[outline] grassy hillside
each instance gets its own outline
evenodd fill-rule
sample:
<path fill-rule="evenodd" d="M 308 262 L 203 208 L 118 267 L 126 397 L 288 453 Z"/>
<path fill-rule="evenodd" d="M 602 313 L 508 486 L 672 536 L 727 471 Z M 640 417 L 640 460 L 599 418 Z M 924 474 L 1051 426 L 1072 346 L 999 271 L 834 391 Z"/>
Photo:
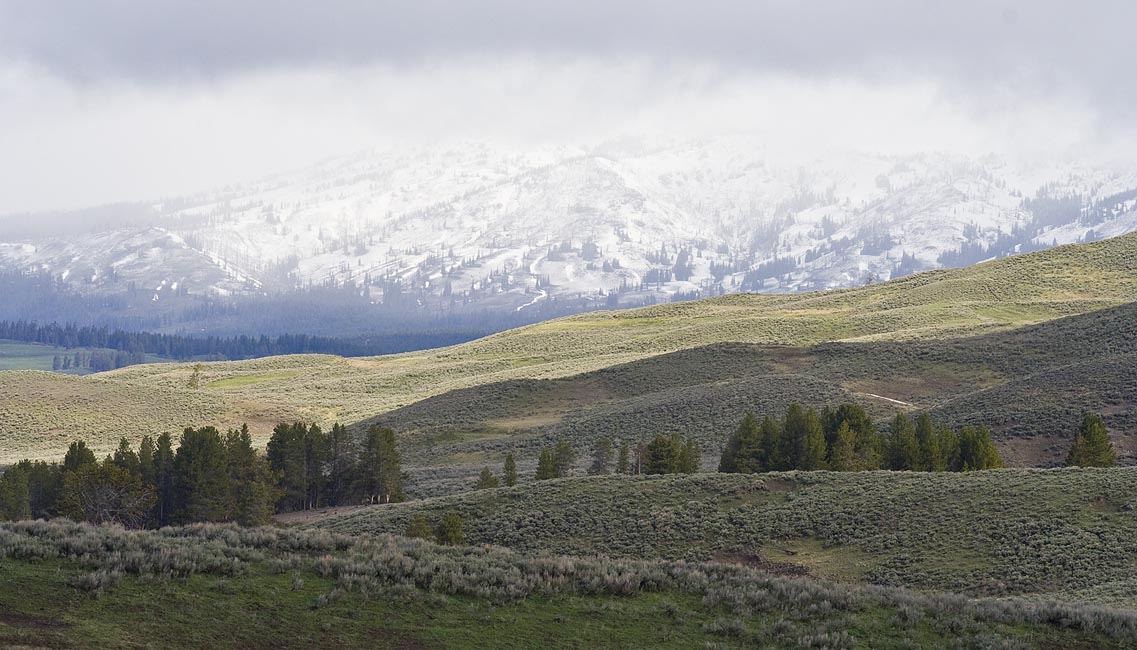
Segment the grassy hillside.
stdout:
<path fill-rule="evenodd" d="M 504 549 L 447 547 L 386 536 L 359 540 L 325 533 L 205 526 L 137 532 L 60 523 L 32 522 L 0 525 L 0 643 L 10 647 L 171 647 L 310 648 L 369 647 L 413 650 L 485 647 L 489 639 L 495 648 L 866 648 L 1126 648 L 1137 639 L 1137 619 L 1130 613 L 1097 608 L 979 600 L 841 585 L 799 578 L 778 577 L 748 568 L 725 565 L 521 555 Z"/>
<path fill-rule="evenodd" d="M 483 465 L 498 466 L 509 450 L 519 455 L 526 469 L 543 445 L 567 439 L 584 453 L 601 436 L 626 441 L 646 440 L 656 433 L 679 432 L 699 438 L 707 468 L 713 469 L 726 438 L 747 410 L 779 416 L 793 400 L 813 405 L 859 401 L 881 422 L 899 411 L 926 409 L 953 426 L 984 424 L 993 427 L 1006 460 L 1017 466 L 1060 463 L 1084 409 L 1104 413 L 1125 463 L 1133 459 L 1137 446 L 1137 302 L 1022 328 L 971 337 L 932 341 L 871 341 L 830 343 L 807 347 L 719 344 L 660 355 L 578 375 L 550 380 L 510 380 L 449 392 L 369 419 L 403 432 L 405 454 L 419 468 L 412 473 L 415 494 L 443 494 L 468 488 Z"/>
<path fill-rule="evenodd" d="M 313 521 L 311 525 L 346 534 L 402 533 L 413 515 L 422 513 L 432 522 L 451 510 L 464 516 L 467 540 L 521 550 L 577 554 L 600 553 L 616 557 L 703 560 L 716 559 L 839 581 L 957 592 L 978 596 L 1019 596 L 1137 608 L 1137 470 L 1003 470 L 958 474 L 890 472 L 838 473 L 817 472 L 756 475 L 703 475 L 647 477 L 612 476 L 557 480 L 393 505 L 370 507 Z"/>
<path fill-rule="evenodd" d="M 179 393 L 178 399 L 199 408 L 216 400 L 227 414 L 288 412 L 325 421 L 353 422 L 452 390 L 506 380 L 565 377 L 678 350 L 726 342 L 805 346 L 828 341 L 904 341 L 937 340 L 1003 330 L 1130 302 L 1137 296 L 1137 238 L 1136 234 L 1091 244 L 1060 247 L 962 269 L 929 272 L 878 285 L 848 290 L 791 295 L 739 295 L 625 311 L 596 313 L 555 320 L 444 349 L 364 359 L 308 355 L 206 364 L 197 390 L 188 388 L 193 370 L 189 363 L 137 366 L 83 380 L 93 387 L 101 384 L 126 387 L 138 396 L 160 389 Z M 10 411 L 0 420 L 0 433 L 8 438 L 28 430 L 22 422 L 42 422 L 35 410 L 60 407 L 50 395 L 27 408 Z M 80 428 L 65 423 L 69 434 L 86 436 L 99 445 L 111 444 L 121 433 L 114 421 L 93 412 Z M 263 437 L 268 431 L 256 421 L 254 431 Z"/>
<path fill-rule="evenodd" d="M 267 431 L 278 420 L 307 415 L 293 407 L 269 402 L 243 403 L 202 391 L 188 391 L 160 387 L 140 388 L 92 378 L 37 371 L 0 371 L 0 466 L 26 458 L 47 459 L 60 458 L 71 441 L 85 437 L 99 455 L 111 451 L 123 435 L 135 441 L 145 434 L 178 433 L 185 427 L 225 423 L 236 427 L 245 419 Z"/>

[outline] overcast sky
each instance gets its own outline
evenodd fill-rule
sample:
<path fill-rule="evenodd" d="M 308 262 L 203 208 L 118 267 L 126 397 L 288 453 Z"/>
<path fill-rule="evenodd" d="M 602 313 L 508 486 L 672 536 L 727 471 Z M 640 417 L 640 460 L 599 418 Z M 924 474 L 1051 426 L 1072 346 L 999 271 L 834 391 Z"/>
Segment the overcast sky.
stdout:
<path fill-rule="evenodd" d="M 589 142 L 627 132 L 682 138 L 723 131 L 753 131 L 817 147 L 854 147 L 892 151 L 939 149 L 1095 160 L 1126 154 L 1137 120 L 1137 2 L 862 0 L 639 1 L 433 0 L 399 1 L 194 1 L 0 0 L 0 212 L 70 207 L 183 193 L 254 178 L 366 147 L 485 138 L 521 147 L 553 142 Z"/>

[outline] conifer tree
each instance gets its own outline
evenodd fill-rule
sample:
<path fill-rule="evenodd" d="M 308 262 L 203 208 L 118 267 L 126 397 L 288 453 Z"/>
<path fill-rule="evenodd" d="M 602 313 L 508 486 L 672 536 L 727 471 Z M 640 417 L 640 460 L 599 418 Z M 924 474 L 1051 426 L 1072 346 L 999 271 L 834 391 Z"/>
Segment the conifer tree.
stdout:
<path fill-rule="evenodd" d="M 60 467 L 57 463 L 49 464 L 43 461 L 30 462 L 25 460 L 17 464 L 13 468 L 22 468 L 27 472 L 28 486 L 28 495 L 32 518 L 49 518 L 57 514 L 57 506 L 59 497 L 62 490 L 64 477 Z"/>
<path fill-rule="evenodd" d="M 173 481 L 175 509 L 172 519 L 178 523 L 225 521 L 233 510 L 228 473 L 228 456 L 220 434 L 213 426 L 198 429 L 186 428 L 181 437 L 173 462 Z"/>
<path fill-rule="evenodd" d="M 360 466 L 358 471 L 362 481 L 364 491 L 368 497 L 369 503 L 385 503 L 402 501 L 405 497 L 403 486 L 403 477 L 401 469 L 401 460 L 396 447 L 394 430 L 377 425 L 373 425 L 369 428 L 360 457 Z"/>
<path fill-rule="evenodd" d="M 27 468 L 18 465 L 7 468 L 0 477 L 0 520 L 13 521 L 32 518 L 32 513 L 29 485 L 30 474 Z"/>
<path fill-rule="evenodd" d="M 592 462 L 588 470 L 588 475 L 601 475 L 609 473 L 609 465 L 611 464 L 612 448 L 612 440 L 606 437 L 598 440 L 594 446 L 592 452 Z"/>
<path fill-rule="evenodd" d="M 647 445 L 647 454 L 644 473 L 649 475 L 658 474 L 668 474 L 677 472 L 681 462 L 683 450 L 683 441 L 677 434 L 671 435 L 660 435 L 655 436 Z"/>
<path fill-rule="evenodd" d="M 940 447 L 940 438 L 936 431 L 931 416 L 927 412 L 923 412 L 916 418 L 915 433 L 919 450 L 919 461 L 916 469 L 922 471 L 937 472 L 946 470 L 946 461 Z"/>
<path fill-rule="evenodd" d="M 966 471 L 982 470 L 1000 468 L 1004 466 L 1001 458 L 992 440 L 990 432 L 986 427 L 965 427 L 960 433 L 960 448 L 961 470 Z"/>
<path fill-rule="evenodd" d="M 758 471 L 774 471 L 786 468 L 783 451 L 783 431 L 780 422 L 769 416 L 765 416 L 759 428 L 759 452 L 758 456 L 760 468 Z"/>
<path fill-rule="evenodd" d="M 1116 453 L 1101 417 L 1093 413 L 1086 413 L 1075 435 L 1066 460 L 1067 466 L 1096 467 L 1113 467 L 1116 463 Z"/>
<path fill-rule="evenodd" d="M 685 439 L 678 434 L 666 435 L 656 435 L 648 444 L 644 474 L 696 473 L 699 469 L 701 455 L 697 442 L 691 438 Z"/>
<path fill-rule="evenodd" d="M 464 543 L 463 522 L 462 517 L 457 513 L 452 511 L 445 514 L 439 525 L 436 535 L 438 543 L 445 545 L 460 545 Z"/>
<path fill-rule="evenodd" d="M 152 438 L 148 434 L 141 439 L 137 456 L 139 460 L 139 475 L 143 485 L 152 489 L 157 494 L 156 466 L 155 461 L 156 447 Z"/>
<path fill-rule="evenodd" d="M 829 468 L 834 471 L 853 471 L 857 470 L 856 441 L 856 436 L 847 421 L 842 421 L 838 428 L 830 454 Z"/>
<path fill-rule="evenodd" d="M 430 540 L 434 540 L 434 533 L 431 529 L 424 515 L 420 513 L 413 516 L 408 523 L 405 533 L 405 537 Z"/>
<path fill-rule="evenodd" d="M 327 456 L 326 501 L 328 505 L 335 506 L 341 505 L 349 501 L 354 478 L 353 473 L 357 455 L 354 440 L 345 427 L 337 422 L 333 426 L 327 437 Z"/>
<path fill-rule="evenodd" d="M 734 433 L 729 440 L 720 460 L 719 472 L 730 472 L 751 473 L 763 471 L 765 467 L 765 454 L 762 445 L 761 431 L 758 421 L 751 412 L 747 412 Z"/>
<path fill-rule="evenodd" d="M 781 440 L 778 446 L 778 469 L 783 470 L 798 469 L 802 467 L 802 457 L 807 428 L 806 415 L 802 406 L 797 403 L 790 403 L 783 419 Z"/>
<path fill-rule="evenodd" d="M 754 429 L 754 437 L 757 438 L 757 424 L 752 413 L 747 411 L 737 428 L 728 439 L 721 454 L 718 469 L 719 473 L 737 473 L 742 471 L 739 466 L 740 454 L 742 446 L 742 439 L 747 428 L 752 425 Z"/>
<path fill-rule="evenodd" d="M 554 463 L 552 450 L 548 448 L 543 448 L 539 455 L 535 478 L 538 480 L 543 480 L 552 479 L 557 477 L 555 464 Z"/>
<path fill-rule="evenodd" d="M 72 442 L 64 458 L 62 468 L 64 472 L 75 471 L 86 465 L 93 465 L 98 462 L 94 454 L 86 445 L 84 441 L 80 440 Z"/>
<path fill-rule="evenodd" d="M 697 442 L 694 438 L 687 438 L 683 446 L 677 468 L 678 473 L 694 474 L 699 471 L 701 463 L 701 451 Z"/>
<path fill-rule="evenodd" d="M 270 523 L 279 497 L 266 459 L 258 454 L 253 447 L 250 434 L 246 424 L 239 430 L 229 430 L 225 439 L 231 499 L 233 510 L 228 518 L 242 525 L 249 526 L 264 525 Z"/>
<path fill-rule="evenodd" d="M 172 437 L 168 432 L 164 432 L 157 439 L 155 443 L 154 458 L 155 478 L 154 487 L 156 499 L 152 511 L 152 525 L 159 527 L 165 526 L 172 523 L 175 508 L 174 471 L 174 463 L 175 455 L 172 443 Z"/>
<path fill-rule="evenodd" d="M 617 460 L 616 468 L 616 472 L 620 474 L 626 474 L 630 473 L 630 460 L 629 456 L 630 452 L 629 445 L 625 442 L 620 447 Z"/>
<path fill-rule="evenodd" d="M 566 477 L 571 475 L 576 458 L 576 452 L 567 441 L 562 440 L 558 441 L 553 451 L 553 461 L 556 477 Z"/>
<path fill-rule="evenodd" d="M 269 441 L 266 446 L 266 454 L 271 468 L 278 478 L 277 486 L 281 493 L 279 508 L 285 511 L 296 511 L 305 509 L 307 500 L 309 482 L 307 474 L 308 466 L 306 450 L 307 426 L 298 422 L 293 424 L 281 423 L 274 428 Z"/>
<path fill-rule="evenodd" d="M 858 440 L 858 452 L 871 443 L 870 437 L 875 435 L 875 427 L 862 406 L 852 403 L 842 403 L 836 409 L 824 408 L 821 415 L 826 437 L 827 448 L 830 454 L 837 441 L 837 436 L 841 423 L 847 423 L 854 439 Z"/>
<path fill-rule="evenodd" d="M 518 477 L 516 464 L 513 453 L 508 453 L 504 462 L 503 469 L 503 477 L 505 485 L 511 487 L 517 484 Z"/>
<path fill-rule="evenodd" d="M 803 470 L 810 471 L 824 469 L 826 465 L 826 444 L 824 430 L 820 418 L 813 409 L 807 409 L 803 423 L 804 427 L 802 436 L 797 468 Z"/>
<path fill-rule="evenodd" d="M 488 467 L 484 467 L 479 476 L 479 478 L 475 488 L 477 490 L 499 488 L 499 480 L 493 474 Z"/>
<path fill-rule="evenodd" d="M 317 424 L 312 424 L 305 432 L 303 438 L 304 460 L 305 467 L 304 472 L 306 479 L 304 509 L 315 509 L 321 507 L 327 487 L 327 477 L 326 470 L 330 455 L 328 439 Z"/>
<path fill-rule="evenodd" d="M 111 461 L 117 466 L 133 476 L 137 476 L 141 479 L 141 473 L 140 460 L 138 454 L 131 448 L 127 439 L 122 436 L 119 446 L 114 453 Z"/>
<path fill-rule="evenodd" d="M 887 467 L 893 470 L 912 470 L 918 467 L 920 456 L 919 446 L 911 420 L 902 413 L 898 413 L 893 420 L 886 449 Z"/>

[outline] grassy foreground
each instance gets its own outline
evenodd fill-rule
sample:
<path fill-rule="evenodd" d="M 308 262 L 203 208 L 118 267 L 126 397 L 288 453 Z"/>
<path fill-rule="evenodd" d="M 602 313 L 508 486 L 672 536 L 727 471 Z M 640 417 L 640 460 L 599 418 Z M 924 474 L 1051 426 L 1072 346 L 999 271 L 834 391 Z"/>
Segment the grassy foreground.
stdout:
<path fill-rule="evenodd" d="M 206 526 L 138 532 L 57 522 L 29 522 L 0 525 L 0 642 L 6 646 L 80 648 L 123 647 L 368 647 L 405 649 L 494 647 L 501 648 L 744 648 L 1128 648 L 1137 640 L 1137 619 L 1130 613 L 1097 608 L 969 599 L 778 577 L 746 568 L 712 564 L 520 555 L 500 548 L 452 548 L 387 536 L 360 540 L 321 532 Z"/>
<path fill-rule="evenodd" d="M 368 507 L 310 522 L 312 526 L 349 534 L 402 533 L 413 516 L 421 514 L 433 523 L 452 510 L 463 515 L 468 541 L 509 547 L 524 552 L 548 551 L 567 554 L 599 553 L 613 557 L 718 560 L 755 566 L 791 575 L 807 575 L 847 582 L 956 592 L 976 596 L 1012 596 L 1137 608 L 1137 468 L 1111 469 L 1003 470 L 963 473 L 866 472 L 856 473 L 796 472 L 749 475 L 706 474 L 647 477 L 617 476 L 572 478 L 384 506 Z"/>
<path fill-rule="evenodd" d="M 625 311 L 592 313 L 522 328 L 449 348 L 366 359 L 303 355 L 204 365 L 196 389 L 190 388 L 193 364 L 160 364 L 137 366 L 81 380 L 80 393 L 94 395 L 103 391 L 120 397 L 88 411 L 82 419 L 57 422 L 49 414 L 67 405 L 57 377 L 0 377 L 0 387 L 11 404 L 0 417 L 0 440 L 5 441 L 2 463 L 18 459 L 9 448 L 39 449 L 41 443 L 21 441 L 52 430 L 70 437 L 84 436 L 100 452 L 112 448 L 124 431 L 115 413 L 148 400 L 168 399 L 182 407 L 159 411 L 124 432 L 137 436 L 201 425 L 236 426 L 247 420 L 261 441 L 266 440 L 272 416 L 350 423 L 456 389 L 511 379 L 564 377 L 679 350 L 725 342 L 804 346 L 830 341 L 939 340 L 1008 329 L 1119 305 L 1137 297 L 1137 233 L 1091 244 L 1066 246 L 959 269 L 927 272 L 883 284 L 847 290 L 789 295 L 739 295 Z M 54 444 L 41 453 L 62 453 Z"/>

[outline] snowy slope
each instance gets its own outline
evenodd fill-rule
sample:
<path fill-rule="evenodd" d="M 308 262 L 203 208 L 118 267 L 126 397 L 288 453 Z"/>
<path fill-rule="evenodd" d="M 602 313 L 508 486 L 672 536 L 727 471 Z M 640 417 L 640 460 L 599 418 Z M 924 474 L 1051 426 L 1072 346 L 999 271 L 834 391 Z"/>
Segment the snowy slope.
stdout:
<path fill-rule="evenodd" d="M 627 139 L 594 147 L 512 150 L 476 143 L 452 147 L 359 154 L 253 184 L 156 204 L 153 227 L 104 231 L 84 238 L 45 237 L 0 243 L 1 268 L 50 273 L 84 292 L 112 292 L 129 282 L 146 288 L 157 302 L 170 295 L 225 296 L 276 291 L 316 284 L 353 285 L 377 303 L 410 297 L 413 304 L 523 309 L 555 296 L 582 296 L 610 305 L 745 290 L 780 292 L 854 285 L 948 263 L 960 264 L 1049 245 L 1119 234 L 1137 228 L 1137 171 L 1029 165 L 992 157 L 973 159 L 934 154 L 894 157 L 847 151 L 793 160 L 768 154 L 761 143 L 741 137 L 682 143 L 645 143 Z"/>

